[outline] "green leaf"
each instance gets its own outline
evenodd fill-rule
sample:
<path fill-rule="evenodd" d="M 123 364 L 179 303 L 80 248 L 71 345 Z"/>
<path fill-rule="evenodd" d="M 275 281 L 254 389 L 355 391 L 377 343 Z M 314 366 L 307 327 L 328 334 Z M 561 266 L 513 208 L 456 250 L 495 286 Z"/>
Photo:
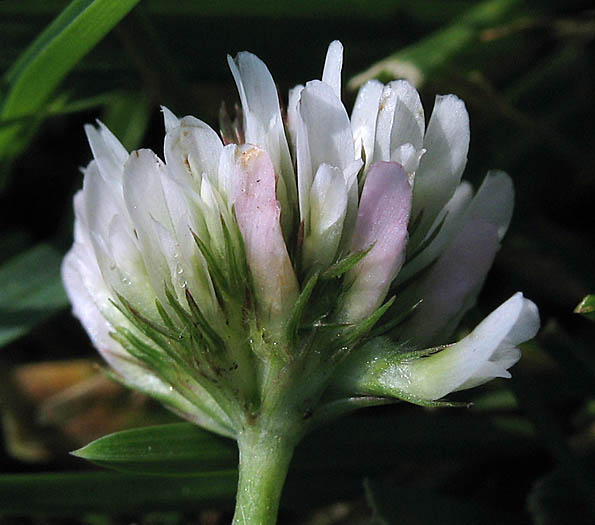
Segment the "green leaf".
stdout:
<path fill-rule="evenodd" d="M 0 110 L 0 122 L 37 114 L 49 100 L 58 85 L 77 63 L 137 4 L 139 0 L 74 0 L 68 6 L 37 38 L 23 53 L 4 76 L 4 82 L 9 85 Z M 26 146 L 36 126 L 18 123 L 0 128 L 0 158 L 11 159 L 20 153 Z"/>
<path fill-rule="evenodd" d="M 61 81 L 83 56 L 137 4 L 139 0 L 74 0 L 38 37 L 20 57 L 4 76 L 10 85 L 10 90 L 3 104 L 1 114 L 2 118 L 14 117 L 34 113 L 48 98 Z"/>
<path fill-rule="evenodd" d="M 405 78 L 418 87 L 422 85 L 428 77 L 445 68 L 460 54 L 470 47 L 478 45 L 480 32 L 486 28 L 500 23 L 508 18 L 517 11 L 520 4 L 519 0 L 486 0 L 479 3 L 456 19 L 452 24 L 401 50 L 375 64 L 365 71 L 353 77 L 348 83 L 348 87 L 353 90 L 359 88 L 368 80 L 375 78 L 385 82 L 398 78 Z"/>
<path fill-rule="evenodd" d="M 235 470 L 210 472 L 199 476 L 177 477 L 128 475 L 115 472 L 98 472 L 8 475 L 0 476 L 0 512 L 4 515 L 30 515 L 36 513 L 67 515 L 78 515 L 89 512 L 123 513 L 136 512 L 144 513 L 153 510 L 182 510 L 197 509 L 209 504 L 231 504 L 235 495 L 237 476 Z"/>
<path fill-rule="evenodd" d="M 175 424 L 154 426 L 117 432 L 98 439 L 73 453 L 76 456 L 110 468 L 125 472 L 140 472 L 146 474 L 194 474 L 215 470 L 236 468 L 238 462 L 237 447 L 234 441 L 221 438 L 194 425 L 173 423 Z"/>
<path fill-rule="evenodd" d="M 508 453 L 521 454 L 531 446 L 532 431 L 517 417 L 490 417 L 459 411 L 427 413 L 420 409 L 401 405 L 393 414 L 380 417 L 362 414 L 344 418 L 312 433 L 298 446 L 291 468 L 303 474 L 336 469 L 339 464 L 341 469 L 361 476 L 384 470 L 401 463 L 403 457 L 420 458 L 467 457 L 470 447 L 478 457 L 483 453 Z M 190 423 L 176 423 L 129 430 L 105 436 L 76 451 L 75 455 L 101 465 L 128 473 L 160 475 L 187 475 L 237 467 L 236 443 L 216 436 Z M 407 433 L 397 432 L 398 428 L 407 428 Z"/>
<path fill-rule="evenodd" d="M 60 268 L 62 257 L 58 251 L 46 244 L 40 244 L 24 253 L 12 258 L 0 266 L 0 346 L 5 345 L 24 334 L 54 313 L 68 305 L 68 300 L 61 283 Z"/>
<path fill-rule="evenodd" d="M 575 309 L 574 312 L 581 314 L 591 320 L 595 320 L 595 294 L 589 294 L 583 298 L 583 299 Z"/>

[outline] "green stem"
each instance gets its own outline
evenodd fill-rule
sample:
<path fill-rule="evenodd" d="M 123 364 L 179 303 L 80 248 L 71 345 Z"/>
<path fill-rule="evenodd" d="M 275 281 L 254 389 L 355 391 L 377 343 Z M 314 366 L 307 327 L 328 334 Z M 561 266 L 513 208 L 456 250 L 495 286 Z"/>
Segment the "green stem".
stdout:
<path fill-rule="evenodd" d="M 242 432 L 238 437 L 238 443 L 240 455 L 239 468 L 239 479 L 235 511 L 233 525 L 274 525 L 276 521 L 281 494 L 289 466 L 297 440 L 294 432 L 289 432 L 287 428 L 282 431 L 274 431 L 258 423 Z"/>

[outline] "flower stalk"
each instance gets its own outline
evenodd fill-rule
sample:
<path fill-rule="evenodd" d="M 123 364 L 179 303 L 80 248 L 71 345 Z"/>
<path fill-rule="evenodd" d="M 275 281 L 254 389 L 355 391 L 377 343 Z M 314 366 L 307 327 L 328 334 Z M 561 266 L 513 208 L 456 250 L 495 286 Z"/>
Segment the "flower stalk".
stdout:
<path fill-rule="evenodd" d="M 273 413 L 259 419 L 238 434 L 239 462 L 239 476 L 234 517 L 233 521 L 234 525 L 271 525 L 276 523 L 281 494 L 294 450 L 303 430 L 288 422 L 283 415 Z"/>

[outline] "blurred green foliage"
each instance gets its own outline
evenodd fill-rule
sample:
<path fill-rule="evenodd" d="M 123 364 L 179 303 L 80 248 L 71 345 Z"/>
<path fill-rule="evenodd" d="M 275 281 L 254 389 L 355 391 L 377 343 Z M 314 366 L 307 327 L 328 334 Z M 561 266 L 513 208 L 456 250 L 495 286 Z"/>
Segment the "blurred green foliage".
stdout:
<path fill-rule="evenodd" d="M 429 410 L 399 405 L 370 410 L 316 433 L 305 442 L 295 460 L 284 504 L 283 523 L 467 523 L 589 524 L 594 522 L 595 467 L 595 324 L 572 311 L 595 288 L 593 200 L 595 196 L 595 136 L 591 130 L 595 115 L 595 14 L 589 1 L 455 0 L 234 1 L 4 0 L 0 5 L 0 69 L 0 247 L 0 406 L 5 446 L 1 455 L 0 516 L 52 515 L 56 524 L 67 516 L 91 523 L 159 522 L 186 523 L 190 515 L 227 522 L 236 480 L 228 444 L 207 446 L 191 427 L 187 447 L 170 448 L 166 470 L 200 463 L 204 455 L 193 455 L 192 444 L 209 457 L 207 473 L 163 479 L 145 474 L 164 465 L 131 469 L 135 472 L 69 472 L 92 467 L 65 453 L 84 444 L 82 436 L 100 437 L 102 428 L 114 429 L 112 401 L 96 406 L 107 394 L 101 378 L 75 378 L 68 363 L 75 358 L 96 356 L 86 336 L 69 314 L 59 275 L 59 259 L 72 241 L 72 196 L 83 180 L 77 170 L 91 159 L 81 126 L 100 117 L 131 150 L 145 144 L 160 152 L 163 131 L 158 105 L 166 105 L 179 114 L 193 114 L 215 126 L 221 98 L 232 106 L 236 97 L 224 55 L 248 48 L 266 61 L 283 94 L 297 83 L 320 75 L 327 43 L 338 38 L 344 45 L 347 105 L 356 97 L 352 88 L 373 75 L 386 81 L 398 74 L 417 83 L 429 113 L 434 93 L 455 93 L 466 101 L 471 117 L 472 141 L 466 178 L 476 184 L 490 167 L 510 172 L 518 189 L 515 218 L 477 308 L 469 314 L 461 329 L 471 326 L 512 293 L 521 290 L 539 305 L 544 328 L 513 370 L 513 379 L 452 397 L 476 403 L 472 409 Z M 119 428 L 173 420 L 156 406 L 134 399 L 125 401 L 132 410 L 118 416 Z M 67 363 L 43 381 L 32 372 L 37 365 L 60 359 Z M 95 443 L 93 461 L 118 467 Z M 43 446 L 46 454 L 27 453 L 27 447 Z M 133 433 L 126 445 L 147 443 Z M 148 511 L 169 511 L 158 519 Z M 97 427 L 89 431 L 89 413 Z"/>

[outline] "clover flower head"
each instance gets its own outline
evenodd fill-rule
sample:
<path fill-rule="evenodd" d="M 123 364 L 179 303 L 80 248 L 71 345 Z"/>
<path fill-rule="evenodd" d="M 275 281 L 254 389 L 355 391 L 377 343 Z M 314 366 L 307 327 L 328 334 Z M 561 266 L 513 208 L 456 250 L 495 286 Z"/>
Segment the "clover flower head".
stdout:
<path fill-rule="evenodd" d="M 164 107 L 165 135 L 163 159 L 148 149 L 129 153 L 103 124 L 85 127 L 94 158 L 84 170 L 83 188 L 75 197 L 75 241 L 63 264 L 63 279 L 75 311 L 97 348 L 122 381 L 157 398 L 184 417 L 221 434 L 238 437 L 249 422 L 274 403 L 269 400 L 283 390 L 286 412 L 297 420 L 313 405 L 344 412 L 354 408 L 353 399 L 397 398 L 420 404 L 432 404 L 455 390 L 473 387 L 496 377 L 509 377 L 508 369 L 519 359 L 518 345 L 534 336 L 540 323 L 535 305 L 518 293 L 504 303 L 463 340 L 444 347 L 461 317 L 474 303 L 512 218 L 513 185 L 506 173 L 490 172 L 475 194 L 469 183 L 461 182 L 469 144 L 469 118 L 463 102 L 454 95 L 437 97 L 428 123 L 417 91 L 407 81 L 368 82 L 360 90 L 350 117 L 341 100 L 342 45 L 336 41 L 330 44 L 321 78 L 292 89 L 283 109 L 271 74 L 261 60 L 246 51 L 227 59 L 242 103 L 235 120 L 223 111 L 220 134 L 194 116 L 179 118 Z"/>

